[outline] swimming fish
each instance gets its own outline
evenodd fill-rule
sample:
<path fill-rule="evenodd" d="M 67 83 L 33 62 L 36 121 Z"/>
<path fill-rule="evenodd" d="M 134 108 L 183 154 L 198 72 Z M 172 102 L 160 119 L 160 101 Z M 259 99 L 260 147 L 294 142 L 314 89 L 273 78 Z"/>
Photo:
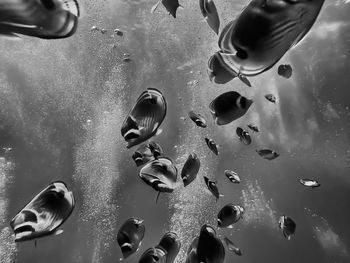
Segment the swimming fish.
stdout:
<path fill-rule="evenodd" d="M 269 101 L 273 103 L 276 103 L 277 99 L 276 98 L 273 94 L 266 94 L 264 97 Z"/>
<path fill-rule="evenodd" d="M 176 18 L 176 14 L 177 10 L 181 5 L 180 5 L 178 0 L 160 0 L 152 7 L 151 12 L 152 13 L 156 12 L 155 11 L 158 7 L 161 2 L 163 5 L 170 14 L 175 18 Z"/>
<path fill-rule="evenodd" d="M 56 39 L 70 37 L 76 32 L 78 24 L 78 19 L 80 15 L 80 10 L 77 0 L 26 0 L 2 0 L 0 6 L 0 35 L 15 37 L 19 35 L 25 35 L 45 39 Z"/>
<path fill-rule="evenodd" d="M 287 64 L 283 64 L 278 67 L 278 75 L 279 75 L 287 79 L 289 79 L 292 75 L 292 69 L 291 65 Z"/>
<path fill-rule="evenodd" d="M 236 20 L 231 21 L 225 26 L 220 35 L 218 43 L 220 48 L 218 55 L 227 67 L 221 67 L 221 70 L 230 69 L 228 74 L 236 73 L 236 75 L 253 76 L 260 74 L 274 66 L 283 56 L 287 51 L 301 41 L 311 28 L 317 18 L 323 4 L 325 0 L 252 0 L 243 10 Z M 215 71 L 213 68 L 210 70 Z"/>
<path fill-rule="evenodd" d="M 289 241 L 292 235 L 295 233 L 296 228 L 296 224 L 291 218 L 284 215 L 280 217 L 279 222 L 279 228 L 282 229 L 284 237 L 285 236 Z"/>
<path fill-rule="evenodd" d="M 233 224 L 237 222 L 242 218 L 244 211 L 243 207 L 239 206 L 240 205 L 235 205 L 231 203 L 226 205 L 219 211 L 218 215 L 217 224 L 218 222 L 218 227 L 222 228 L 227 227 L 232 227 Z"/>
<path fill-rule="evenodd" d="M 224 173 L 227 178 L 233 183 L 240 183 L 241 180 L 240 179 L 239 175 L 235 172 L 231 170 L 225 170 Z"/>
<path fill-rule="evenodd" d="M 159 144 L 155 142 L 152 141 L 148 143 L 150 144 L 144 144 L 139 147 L 134 153 L 132 156 L 132 158 L 138 167 L 147 163 L 148 162 L 153 160 L 159 156 L 163 154 L 163 150 Z"/>
<path fill-rule="evenodd" d="M 302 185 L 303 183 L 303 185 L 308 187 L 315 188 L 321 186 L 321 185 L 318 181 L 309 179 L 301 179 L 299 180 Z"/>
<path fill-rule="evenodd" d="M 171 159 L 164 157 L 160 157 L 145 165 L 140 171 L 140 177 L 145 183 L 149 185 L 155 190 L 159 192 L 157 200 L 160 192 L 165 192 L 170 193 L 174 191 L 176 184 L 178 171 Z"/>
<path fill-rule="evenodd" d="M 239 256 L 243 255 L 242 254 L 242 253 L 239 247 L 236 246 L 229 238 L 225 237 L 224 236 L 224 241 L 229 251 L 233 252 L 234 253 Z"/>
<path fill-rule="evenodd" d="M 181 172 L 181 177 L 183 181 L 185 187 L 191 183 L 196 178 L 200 168 L 200 161 L 198 157 L 195 153 L 193 153 L 189 155 L 185 163 Z"/>
<path fill-rule="evenodd" d="M 244 130 L 240 127 L 239 126 L 236 130 L 236 134 L 238 135 L 241 142 L 246 145 L 250 145 L 252 141 L 251 136 L 250 138 L 249 132 Z"/>
<path fill-rule="evenodd" d="M 217 125 L 225 125 L 241 117 L 246 113 L 253 102 L 252 100 L 245 98 L 247 97 L 242 96 L 237 92 L 233 91 L 229 91 L 218 96 L 210 103 L 209 107 L 214 120 Z"/>
<path fill-rule="evenodd" d="M 15 242 L 31 240 L 49 235 L 56 235 L 61 233 L 64 231 L 58 229 L 66 220 L 71 214 L 75 205 L 75 200 L 72 192 L 68 190 L 66 184 L 59 181 L 57 181 L 52 183 L 40 192 L 11 220 L 10 225 L 15 234 Z"/>
<path fill-rule="evenodd" d="M 205 183 L 210 192 L 215 196 L 217 202 L 220 196 L 224 196 L 220 194 L 217 186 L 217 182 L 215 181 L 213 181 L 209 180 L 209 178 L 205 176 L 203 176 Z"/>
<path fill-rule="evenodd" d="M 256 151 L 263 159 L 272 160 L 280 156 L 281 155 L 276 152 L 272 150 L 268 149 L 262 149 L 260 150 L 256 150 Z"/>
<path fill-rule="evenodd" d="M 201 228 L 199 237 L 196 237 L 192 242 L 190 248 L 187 253 L 186 263 L 223 263 L 225 258 L 225 249 L 223 244 L 221 240 L 217 238 L 216 233 L 213 227 L 209 225 L 203 225 Z"/>
<path fill-rule="evenodd" d="M 121 249 L 124 259 L 128 257 L 132 254 L 136 252 L 139 248 L 144 237 L 145 233 L 145 227 L 142 223 L 144 221 L 136 218 L 128 218 L 130 219 L 126 220 L 120 228 L 117 235 L 117 241 Z"/>
<path fill-rule="evenodd" d="M 148 249 L 143 253 L 138 262 L 139 263 L 167 263 L 166 258 L 166 252 L 162 249 L 158 247 L 154 247 Z"/>
<path fill-rule="evenodd" d="M 208 127 L 207 126 L 206 121 L 202 115 L 195 113 L 192 111 L 191 110 L 188 114 L 188 115 L 193 122 L 198 126 L 204 128 Z"/>
<path fill-rule="evenodd" d="M 259 132 L 259 128 L 256 126 L 252 124 L 248 124 L 247 127 L 253 131 L 255 132 Z"/>
<path fill-rule="evenodd" d="M 210 150 L 216 155 L 218 155 L 219 154 L 216 143 L 211 139 L 205 138 L 205 141 Z"/>
<path fill-rule="evenodd" d="M 124 121 L 121 129 L 121 133 L 127 143 L 127 148 L 132 147 L 145 141 L 153 136 L 161 130 L 158 130 L 166 115 L 167 107 L 166 101 L 163 95 L 159 90 L 153 88 L 149 88 L 142 93 Z"/>
<path fill-rule="evenodd" d="M 219 33 L 220 21 L 219 17 L 215 4 L 213 0 L 199 0 L 200 9 L 203 16 L 205 17 L 208 24 L 217 35 Z"/>
<path fill-rule="evenodd" d="M 162 249 L 166 252 L 166 263 L 173 263 L 180 250 L 181 246 L 181 242 L 180 239 L 176 233 L 172 232 L 167 232 L 162 238 L 159 243 L 157 247 L 161 248 Z"/>

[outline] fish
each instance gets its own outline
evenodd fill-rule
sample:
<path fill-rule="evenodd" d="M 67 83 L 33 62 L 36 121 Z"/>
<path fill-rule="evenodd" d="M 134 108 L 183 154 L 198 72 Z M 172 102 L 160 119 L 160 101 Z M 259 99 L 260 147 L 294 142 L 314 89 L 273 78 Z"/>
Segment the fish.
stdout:
<path fill-rule="evenodd" d="M 210 150 L 216 155 L 218 155 L 219 154 L 216 143 L 211 139 L 205 138 L 205 141 Z"/>
<path fill-rule="evenodd" d="M 292 75 L 292 70 L 293 72 L 291 65 L 287 64 L 281 64 L 283 65 L 279 65 L 278 70 L 278 75 L 283 77 L 287 79 L 289 79 Z"/>
<path fill-rule="evenodd" d="M 200 161 L 198 157 L 195 153 L 193 153 L 189 155 L 182 169 L 181 173 L 181 177 L 183 181 L 185 187 L 195 180 L 195 178 L 196 178 L 200 168 Z"/>
<path fill-rule="evenodd" d="M 219 126 L 228 124 L 235 120 L 241 118 L 248 110 L 253 102 L 253 101 L 241 95 L 235 91 L 230 91 L 220 95 L 213 100 L 209 105 L 210 111 L 215 122 Z"/>
<path fill-rule="evenodd" d="M 11 37 L 19 37 L 19 35 L 24 35 L 44 39 L 58 39 L 70 37 L 76 32 L 78 25 L 78 20 L 80 16 L 80 9 L 77 0 L 25 0 L 2 0 L 0 7 L 0 35 Z"/>
<path fill-rule="evenodd" d="M 117 241 L 121 249 L 123 256 L 124 259 L 128 257 L 132 254 L 138 251 L 145 234 L 145 227 L 143 224 L 143 220 L 135 218 L 128 218 L 123 224 L 120 228 L 117 235 Z"/>
<path fill-rule="evenodd" d="M 167 263 L 166 258 L 166 251 L 158 247 L 153 247 L 148 249 L 141 255 L 141 256 L 138 262 L 139 263 Z"/>
<path fill-rule="evenodd" d="M 280 156 L 280 154 L 279 154 L 273 150 L 267 149 L 262 149 L 260 150 L 256 150 L 256 151 L 263 159 L 272 160 L 273 160 Z"/>
<path fill-rule="evenodd" d="M 229 251 L 233 252 L 234 253 L 239 256 L 243 255 L 242 254 L 242 253 L 239 247 L 236 246 L 229 238 L 225 237 L 224 236 L 224 241 Z"/>
<path fill-rule="evenodd" d="M 161 2 L 163 5 L 169 13 L 170 14 L 175 18 L 176 18 L 176 13 L 178 8 L 181 7 L 178 0 L 159 0 L 153 7 L 152 5 L 151 13 L 154 13 L 158 7 Z"/>
<path fill-rule="evenodd" d="M 255 132 L 259 132 L 259 128 L 257 126 L 252 124 L 248 124 L 247 127 L 253 131 Z"/>
<path fill-rule="evenodd" d="M 200 9 L 203 16 L 206 20 L 211 29 L 217 34 L 219 33 L 220 21 L 217 9 L 213 0 L 199 0 Z"/>
<path fill-rule="evenodd" d="M 244 211 L 243 207 L 231 203 L 226 205 L 219 211 L 217 218 L 217 226 L 221 228 L 230 227 L 232 227 L 233 224 L 237 222 L 242 218 Z"/>
<path fill-rule="evenodd" d="M 176 233 L 172 232 L 166 232 L 160 241 L 157 247 L 163 249 L 166 253 L 166 263 L 173 263 L 180 250 L 181 246 L 181 242 L 179 237 Z"/>
<path fill-rule="evenodd" d="M 150 161 L 152 161 L 163 154 L 163 150 L 159 144 L 153 141 L 152 141 L 147 144 L 143 144 L 136 150 L 132 156 L 132 158 L 134 161 L 137 167 L 141 166 L 149 162 Z"/>
<path fill-rule="evenodd" d="M 231 68 L 227 74 L 234 72 L 237 75 L 241 74 L 248 77 L 258 75 L 272 68 L 284 55 L 289 50 L 302 40 L 310 30 L 317 18 L 323 5 L 324 0 L 266 0 L 252 0 L 235 20 L 230 21 L 223 29 L 219 37 L 218 44 L 220 50 L 217 54 L 226 66 L 220 69 Z M 211 68 L 212 72 L 217 69 Z"/>
<path fill-rule="evenodd" d="M 300 179 L 299 182 L 303 185 L 308 187 L 315 188 L 321 186 L 321 185 L 318 181 L 309 179 Z"/>
<path fill-rule="evenodd" d="M 244 144 L 246 145 L 250 145 L 252 141 L 251 136 L 250 138 L 249 132 L 244 130 L 240 127 L 239 126 L 236 130 L 236 134 L 239 136 L 239 140 Z"/>
<path fill-rule="evenodd" d="M 279 228 L 282 229 L 283 234 L 289 241 L 292 235 L 295 233 L 296 228 L 296 224 L 291 218 L 284 215 L 282 216 L 281 216 L 278 223 L 279 223 Z"/>
<path fill-rule="evenodd" d="M 63 230 L 58 229 L 69 217 L 74 209 L 75 203 L 73 192 L 68 190 L 67 185 L 63 182 L 59 181 L 55 181 L 41 191 L 22 209 L 14 216 L 10 222 L 10 225 L 15 234 L 15 242 L 19 242 L 29 240 L 31 240 L 50 235 L 57 235 L 63 232 Z"/>
<path fill-rule="evenodd" d="M 238 183 L 236 184 L 240 183 L 241 180 L 240 179 L 239 175 L 235 172 L 231 170 L 225 170 L 224 173 L 226 177 L 230 180 L 230 182 L 234 183 Z"/>
<path fill-rule="evenodd" d="M 266 94 L 264 97 L 269 101 L 273 103 L 276 103 L 277 99 L 276 98 L 273 94 Z"/>
<path fill-rule="evenodd" d="M 217 186 L 217 182 L 215 181 L 213 181 L 209 180 L 209 178 L 205 176 L 203 176 L 205 183 L 210 192 L 213 194 L 216 199 L 217 202 L 219 198 L 219 197 L 224 195 L 222 195 L 220 194 Z"/>
<path fill-rule="evenodd" d="M 141 168 L 140 173 L 140 177 L 146 184 L 150 186 L 159 193 L 156 200 L 157 202 L 160 193 L 163 192 L 170 193 L 174 191 L 176 184 L 178 171 L 172 160 L 169 158 L 163 156 L 158 158 L 153 161 L 148 163 L 143 167 Z"/>
<path fill-rule="evenodd" d="M 130 148 L 143 142 L 144 142 L 153 136 L 157 134 L 160 130 L 159 128 L 164 119 L 166 115 L 167 110 L 167 106 L 166 101 L 163 95 L 159 90 L 153 88 L 149 88 L 141 94 L 137 100 L 136 104 L 132 108 L 125 119 L 122 125 L 121 133 L 127 143 L 127 148 Z"/>
<path fill-rule="evenodd" d="M 193 112 L 194 111 L 190 111 L 188 114 L 188 115 L 193 122 L 199 127 L 206 128 L 207 126 L 205 118 L 201 115 Z"/>
<path fill-rule="evenodd" d="M 185 263 L 223 263 L 225 258 L 225 249 L 223 244 L 221 240 L 216 236 L 216 232 L 212 226 L 205 224 L 201 228 L 199 237 L 194 238 L 190 247 L 187 253 L 187 257 Z"/>

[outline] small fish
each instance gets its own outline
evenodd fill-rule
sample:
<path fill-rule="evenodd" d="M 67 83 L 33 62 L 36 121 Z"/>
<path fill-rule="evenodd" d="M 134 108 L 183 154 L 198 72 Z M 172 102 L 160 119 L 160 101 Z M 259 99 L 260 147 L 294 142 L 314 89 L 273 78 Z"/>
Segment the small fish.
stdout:
<path fill-rule="evenodd" d="M 72 192 L 68 190 L 66 184 L 57 180 L 49 185 L 38 194 L 11 220 L 10 225 L 15 234 L 15 242 L 31 240 L 50 235 L 57 235 L 63 232 L 63 230 L 58 229 L 66 220 L 71 214 L 75 205 L 75 200 Z"/>
<path fill-rule="evenodd" d="M 247 97 L 242 96 L 237 92 L 233 91 L 229 91 L 218 96 L 210 103 L 209 107 L 214 120 L 217 125 L 225 125 L 241 117 L 246 113 L 253 102 L 252 100 L 245 98 Z"/>
<path fill-rule="evenodd" d="M 216 143 L 211 139 L 205 138 L 205 141 L 210 150 L 216 155 L 218 155 L 219 154 Z"/>
<path fill-rule="evenodd" d="M 246 145 L 250 145 L 252 141 L 251 136 L 250 138 L 249 132 L 244 130 L 240 127 L 239 126 L 236 130 L 236 134 L 239 136 L 239 140 L 244 144 Z"/>
<path fill-rule="evenodd" d="M 241 180 L 240 179 L 239 175 L 235 172 L 231 170 L 225 170 L 224 173 L 227 178 L 233 183 L 238 183 L 236 184 L 240 183 Z"/>
<path fill-rule="evenodd" d="M 272 150 L 268 149 L 262 149 L 260 150 L 256 150 L 257 153 L 264 159 L 271 160 L 275 159 L 281 155 L 276 152 Z"/>
<path fill-rule="evenodd" d="M 174 191 L 176 184 L 178 171 L 171 159 L 164 157 L 160 157 L 155 160 L 145 165 L 140 171 L 140 178 L 147 184 L 160 193 L 165 192 L 170 193 Z"/>
<path fill-rule="evenodd" d="M 176 233 L 172 232 L 167 232 L 162 238 L 159 243 L 157 247 L 163 249 L 166 253 L 166 263 L 173 263 L 180 250 L 181 247 L 181 243 L 180 239 Z"/>
<path fill-rule="evenodd" d="M 147 140 L 153 136 L 156 135 L 158 130 L 166 115 L 167 107 L 166 101 L 163 95 L 158 89 L 149 88 L 141 94 L 136 103 L 130 111 L 123 123 L 121 130 L 121 133 L 127 143 L 127 148 L 129 148 L 139 144 Z"/>
<path fill-rule="evenodd" d="M 273 94 L 268 94 L 264 96 L 267 100 L 273 103 L 276 103 L 277 99 L 276 98 Z"/>
<path fill-rule="evenodd" d="M 223 263 L 225 258 L 225 250 L 224 246 L 222 242 L 216 235 L 214 228 L 209 225 L 203 225 L 201 228 L 199 237 L 197 237 L 193 240 L 189 250 L 188 251 L 186 261 L 185 263 L 202 263 L 200 262 L 209 263 Z"/>
<path fill-rule="evenodd" d="M 128 257 L 132 254 L 136 252 L 139 248 L 144 237 L 145 231 L 145 227 L 142 223 L 144 221 L 136 218 L 128 218 L 130 219 L 126 220 L 120 228 L 117 235 L 117 241 L 121 249 L 124 259 Z"/>
<path fill-rule="evenodd" d="M 158 7 L 161 2 L 163 5 L 169 13 L 170 14 L 175 18 L 176 18 L 176 14 L 177 10 L 181 5 L 180 5 L 178 0 L 160 0 L 152 7 L 151 12 L 152 13 L 154 13 Z"/>
<path fill-rule="evenodd" d="M 278 75 L 279 75 L 287 79 L 289 79 L 292 75 L 292 69 L 291 65 L 287 64 L 283 64 L 278 67 Z"/>
<path fill-rule="evenodd" d="M 191 153 L 193 154 L 190 154 L 185 163 L 181 172 L 181 177 L 183 181 L 185 187 L 195 180 L 195 178 L 196 178 L 200 168 L 200 161 L 198 157 L 195 153 Z"/>
<path fill-rule="evenodd" d="M 206 128 L 207 126 L 206 121 L 202 115 L 195 113 L 192 111 L 191 110 L 188 114 L 188 115 L 193 122 L 199 127 Z"/>
<path fill-rule="evenodd" d="M 118 36 L 122 36 L 125 34 L 119 29 L 114 29 L 114 33 Z"/>
<path fill-rule="evenodd" d="M 147 163 L 150 161 L 152 161 L 158 157 L 159 156 L 163 154 L 163 151 L 161 147 L 158 143 L 152 141 L 148 144 L 144 144 L 139 147 L 134 153 L 132 156 L 132 158 L 138 167 Z"/>
<path fill-rule="evenodd" d="M 256 126 L 252 124 L 248 124 L 247 127 L 253 131 L 255 132 L 259 132 L 259 128 Z"/>
<path fill-rule="evenodd" d="M 154 247 L 146 250 L 142 255 L 138 262 L 139 263 L 167 263 L 166 258 L 166 251 L 158 247 Z"/>
<path fill-rule="evenodd" d="M 301 179 L 299 180 L 301 184 L 308 187 L 315 188 L 321 186 L 321 185 L 318 181 L 309 179 Z"/>
<path fill-rule="evenodd" d="M 228 238 L 226 237 L 224 237 L 224 241 L 229 251 L 233 252 L 234 253 L 239 256 L 243 255 L 242 254 L 241 250 Z"/>
<path fill-rule="evenodd" d="M 295 233 L 296 228 L 296 224 L 291 218 L 284 215 L 280 217 L 279 222 L 279 228 L 282 229 L 284 237 L 285 236 L 289 241 L 292 235 Z"/>
<path fill-rule="evenodd" d="M 228 227 L 232 227 L 233 224 L 237 222 L 242 218 L 244 211 L 243 207 L 242 207 L 238 205 L 231 204 L 227 204 L 219 211 L 218 215 L 217 224 L 218 222 L 218 227 L 223 228 Z"/>
<path fill-rule="evenodd" d="M 219 197 L 224 195 L 222 195 L 220 194 L 217 186 L 217 182 L 215 181 L 213 181 L 209 180 L 209 178 L 205 176 L 203 176 L 205 183 L 210 192 L 213 194 L 216 199 L 217 202 L 219 198 Z"/>
<path fill-rule="evenodd" d="M 302 40 L 312 27 L 323 5 L 324 0 L 301 1 L 273 0 L 251 0 L 238 17 L 226 25 L 221 32 L 218 43 L 220 50 L 217 54 L 229 70 L 228 72 L 232 75 L 256 76 L 270 69 L 283 57 L 286 52 Z M 213 68 L 212 71 L 217 71 Z"/>
<path fill-rule="evenodd" d="M 70 37 L 76 32 L 78 24 L 78 19 L 80 15 L 80 10 L 77 0 L 43 0 L 39 1 L 35 0 L 2 0 L 0 7 L 0 35 L 3 35 L 11 37 L 18 37 L 18 35 L 25 35 L 45 39 L 57 39 Z"/>
<path fill-rule="evenodd" d="M 199 0 L 200 9 L 203 16 L 205 17 L 208 24 L 215 33 L 217 34 L 219 33 L 220 21 L 219 17 L 215 4 L 213 0 Z"/>

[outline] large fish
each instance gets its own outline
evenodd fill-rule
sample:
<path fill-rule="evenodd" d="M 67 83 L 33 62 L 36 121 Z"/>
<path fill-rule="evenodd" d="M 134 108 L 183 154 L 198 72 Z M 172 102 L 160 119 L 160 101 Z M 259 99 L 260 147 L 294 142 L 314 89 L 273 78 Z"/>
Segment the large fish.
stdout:
<path fill-rule="evenodd" d="M 10 225 L 15 234 L 15 242 L 30 240 L 49 235 L 62 233 L 64 231 L 58 229 L 72 213 L 75 204 L 75 200 L 72 192 L 68 190 L 66 184 L 59 181 L 57 181 L 52 183 L 40 192 L 11 220 Z"/>
<path fill-rule="evenodd" d="M 187 256 L 186 263 L 223 263 L 225 258 L 225 250 L 224 246 L 222 242 L 216 235 L 214 228 L 209 225 L 203 225 L 200 231 L 199 237 L 195 238 L 192 243 L 188 251 Z"/>
<path fill-rule="evenodd" d="M 166 251 L 166 263 L 173 263 L 180 250 L 181 246 L 181 244 L 180 239 L 176 233 L 172 232 L 167 232 L 162 238 L 159 243 L 157 247 L 158 247 Z"/>
<path fill-rule="evenodd" d="M 231 204 L 227 204 L 219 211 L 218 215 L 217 224 L 218 222 L 218 227 L 224 228 L 225 227 L 232 227 L 233 224 L 237 222 L 242 218 L 244 211 L 243 207 L 242 207 L 238 205 Z"/>
<path fill-rule="evenodd" d="M 217 125 L 225 125 L 243 116 L 247 112 L 253 101 L 241 95 L 235 91 L 229 91 L 218 96 L 210 103 L 209 107 L 212 115 Z"/>
<path fill-rule="evenodd" d="M 170 193 L 174 191 L 176 184 L 178 171 L 171 159 L 164 157 L 159 157 L 159 158 L 145 165 L 140 171 L 140 177 L 145 183 L 149 185 L 155 190 L 159 192 L 165 192 Z"/>
<path fill-rule="evenodd" d="M 127 148 L 132 147 L 145 141 L 150 138 L 156 134 L 159 127 L 165 118 L 167 109 L 167 105 L 165 99 L 163 95 L 159 90 L 153 88 L 149 88 L 142 93 L 124 121 L 121 129 L 121 133 L 127 143 Z"/>
<path fill-rule="evenodd" d="M 188 114 L 188 115 L 193 122 L 198 126 L 204 128 L 208 127 L 207 126 L 205 118 L 200 114 L 198 114 L 192 111 L 191 110 Z"/>
<path fill-rule="evenodd" d="M 142 223 L 144 221 L 136 218 L 129 218 L 129 219 L 125 221 L 123 225 L 120 228 L 117 235 L 117 241 L 121 249 L 124 258 L 126 258 L 137 251 L 139 248 L 144 237 L 145 233 L 145 227 Z"/>
<path fill-rule="evenodd" d="M 166 256 L 166 251 L 158 247 L 153 247 L 155 248 L 150 248 L 145 251 L 142 255 L 138 263 L 167 263 Z"/>
<path fill-rule="evenodd" d="M 289 241 L 292 235 L 295 233 L 296 228 L 296 224 L 291 218 L 284 215 L 280 217 L 279 222 L 279 228 L 282 229 L 283 234 Z"/>
<path fill-rule="evenodd" d="M 292 75 L 292 70 L 293 72 L 291 65 L 287 64 L 283 64 L 278 67 L 278 75 L 279 75 L 287 79 L 289 79 Z"/>
<path fill-rule="evenodd" d="M 65 38 L 73 35 L 76 31 L 78 24 L 78 20 L 80 13 L 79 6 L 77 0 L 1 0 L 0 5 L 0 35 L 12 36 L 25 35 L 45 39 L 54 39 Z"/>
<path fill-rule="evenodd" d="M 190 154 L 185 163 L 181 172 L 181 177 L 183 181 L 185 187 L 191 183 L 196 177 L 199 171 L 200 167 L 200 161 L 198 157 L 195 153 L 191 153 L 193 154 Z"/>
<path fill-rule="evenodd" d="M 239 139 L 242 143 L 246 145 L 250 145 L 252 141 L 251 136 L 250 138 L 249 132 L 244 130 L 240 127 L 239 126 L 236 130 L 236 134 L 238 135 Z"/>
<path fill-rule="evenodd" d="M 281 155 L 276 152 L 276 151 L 268 149 L 259 149 L 261 150 L 256 150 L 257 153 L 264 159 L 269 160 L 273 160 L 280 156 Z"/>
<path fill-rule="evenodd" d="M 217 202 L 220 196 L 224 196 L 220 194 L 217 186 L 217 183 L 218 182 L 214 181 L 209 180 L 209 178 L 205 176 L 203 176 L 205 183 L 210 192 L 213 194 L 216 199 L 216 203 Z"/>
<path fill-rule="evenodd" d="M 161 147 L 158 143 L 152 141 L 148 143 L 150 144 L 144 144 L 139 147 L 134 153 L 132 156 L 132 158 L 137 166 L 140 166 L 145 164 L 153 160 L 164 153 Z"/>
<path fill-rule="evenodd" d="M 199 0 L 200 9 L 203 16 L 205 17 L 208 24 L 215 33 L 217 34 L 219 33 L 220 21 L 219 17 L 215 4 L 213 0 Z"/>
<path fill-rule="evenodd" d="M 254 76 L 268 70 L 276 64 L 288 50 L 301 41 L 311 28 L 317 17 L 325 0 L 252 0 L 242 12 L 237 19 L 228 23 L 221 32 L 218 43 L 221 51 L 217 53 L 218 58 L 215 59 L 220 62 L 220 71 L 227 71 L 221 75 L 230 75 L 234 77 L 242 75 L 247 76 Z M 209 63 L 209 70 L 214 72 L 218 71 L 215 67 L 219 63 Z"/>

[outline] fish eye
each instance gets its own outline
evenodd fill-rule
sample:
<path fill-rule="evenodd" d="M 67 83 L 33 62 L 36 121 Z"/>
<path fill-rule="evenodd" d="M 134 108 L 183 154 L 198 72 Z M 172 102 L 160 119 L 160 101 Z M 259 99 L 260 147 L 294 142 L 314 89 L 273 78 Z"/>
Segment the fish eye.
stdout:
<path fill-rule="evenodd" d="M 40 1 L 45 8 L 49 10 L 51 10 L 55 9 L 55 5 L 53 1 L 54 0 L 40 0 Z"/>
<path fill-rule="evenodd" d="M 152 255 L 153 259 L 157 262 L 159 259 L 159 257 L 155 255 Z"/>

